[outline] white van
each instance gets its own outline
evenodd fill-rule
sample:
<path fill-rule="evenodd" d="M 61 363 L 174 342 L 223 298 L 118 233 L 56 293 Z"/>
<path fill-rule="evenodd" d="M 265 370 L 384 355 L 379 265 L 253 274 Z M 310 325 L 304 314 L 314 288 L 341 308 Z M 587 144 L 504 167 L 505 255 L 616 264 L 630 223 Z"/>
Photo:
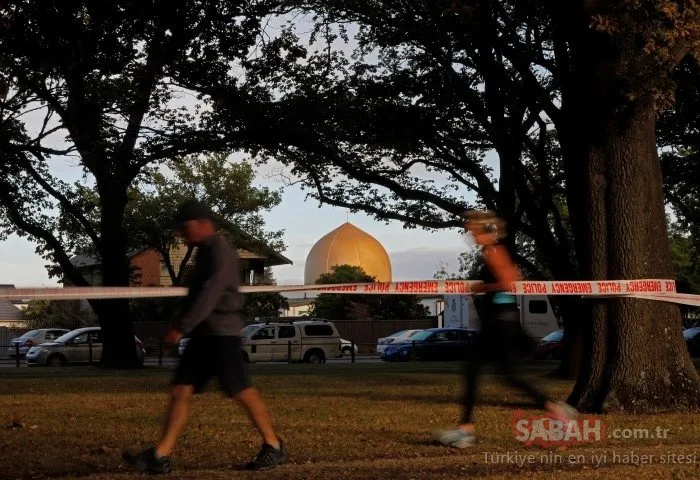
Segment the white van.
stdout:
<path fill-rule="evenodd" d="M 247 362 L 284 361 L 302 362 L 315 364 L 323 363 L 329 358 L 341 356 L 341 343 L 339 334 L 334 324 L 327 321 L 310 321 L 274 322 L 258 323 L 247 326 L 241 331 L 242 343 L 242 351 Z"/>
<path fill-rule="evenodd" d="M 534 339 L 540 339 L 552 332 L 561 328 L 561 323 L 549 300 L 548 295 L 517 295 L 516 298 L 519 309 L 521 326 L 527 335 Z M 474 304 L 474 297 L 470 295 L 446 295 L 441 327 L 448 328 L 463 328 L 471 330 L 480 330 L 478 313 Z"/>

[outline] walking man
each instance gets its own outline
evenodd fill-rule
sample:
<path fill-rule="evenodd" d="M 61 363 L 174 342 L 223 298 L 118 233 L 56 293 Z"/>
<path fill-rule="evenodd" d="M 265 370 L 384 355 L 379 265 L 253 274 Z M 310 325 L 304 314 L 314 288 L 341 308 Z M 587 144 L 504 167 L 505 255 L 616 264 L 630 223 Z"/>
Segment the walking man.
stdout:
<path fill-rule="evenodd" d="M 243 297 L 239 291 L 239 271 L 237 255 L 226 239 L 218 235 L 210 211 L 196 201 L 190 201 L 180 205 L 175 218 L 175 227 L 188 245 L 197 247 L 196 264 L 189 279 L 189 291 L 182 312 L 166 333 L 165 343 L 174 345 L 186 334 L 190 339 L 172 381 L 170 402 L 160 439 L 155 446 L 139 453 L 124 453 L 124 459 L 137 470 L 163 474 L 171 472 L 170 457 L 177 438 L 186 424 L 193 395 L 202 392 L 211 377 L 216 376 L 224 393 L 242 406 L 263 439 L 262 449 L 254 460 L 247 465 L 248 469 L 257 470 L 270 469 L 285 462 L 287 455 L 283 444 L 274 432 L 268 412 L 257 390 L 252 386 L 247 368 L 240 350 L 240 331 L 243 326 L 239 315 Z"/>

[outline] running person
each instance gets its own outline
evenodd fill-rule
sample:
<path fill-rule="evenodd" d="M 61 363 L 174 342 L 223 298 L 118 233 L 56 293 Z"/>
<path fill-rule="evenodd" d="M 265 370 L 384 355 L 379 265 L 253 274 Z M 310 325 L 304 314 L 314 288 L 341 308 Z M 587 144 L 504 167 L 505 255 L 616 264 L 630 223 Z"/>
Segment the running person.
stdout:
<path fill-rule="evenodd" d="M 478 299 L 481 330 L 477 345 L 470 346 L 465 364 L 463 404 L 463 414 L 461 424 L 456 428 L 436 432 L 435 439 L 441 444 L 458 448 L 465 448 L 474 444 L 476 440 L 473 416 L 477 389 L 477 380 L 484 362 L 488 358 L 496 363 L 499 371 L 509 385 L 522 391 L 535 400 L 538 406 L 548 411 L 554 418 L 565 422 L 571 420 L 577 414 L 572 407 L 562 402 L 553 403 L 547 396 L 516 373 L 515 366 L 524 337 L 521 328 L 515 296 L 506 293 L 510 288 L 510 284 L 521 279 L 519 270 L 513 263 L 507 249 L 497 241 L 504 235 L 504 222 L 496 217 L 492 212 L 467 212 L 467 221 L 465 226 L 476 242 L 482 248 L 485 271 L 484 283 L 475 287 L 475 293 L 485 293 Z"/>
<path fill-rule="evenodd" d="M 283 444 L 274 432 L 269 415 L 257 391 L 252 385 L 240 348 L 242 323 L 239 315 L 242 299 L 239 289 L 239 272 L 237 255 L 227 240 L 218 235 L 209 211 L 197 202 L 191 201 L 181 205 L 175 218 L 175 227 L 189 245 L 198 247 L 195 266 L 190 277 L 189 291 L 182 313 L 167 331 L 165 340 L 166 344 L 175 344 L 186 334 L 190 339 L 172 382 L 170 402 L 161 436 L 156 446 L 139 453 L 124 453 L 124 459 L 137 470 L 163 474 L 171 471 L 170 457 L 177 438 L 185 425 L 193 395 L 201 392 L 211 377 L 216 376 L 225 394 L 234 399 L 245 409 L 252 422 L 263 438 L 263 446 L 256 458 L 246 466 L 253 470 L 269 469 L 285 462 L 287 455 Z"/>

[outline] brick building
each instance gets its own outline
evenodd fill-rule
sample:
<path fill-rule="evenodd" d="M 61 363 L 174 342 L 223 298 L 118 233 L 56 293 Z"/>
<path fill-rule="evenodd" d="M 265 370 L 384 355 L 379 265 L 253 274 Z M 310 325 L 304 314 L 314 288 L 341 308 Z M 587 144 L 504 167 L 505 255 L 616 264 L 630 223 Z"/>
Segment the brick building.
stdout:
<path fill-rule="evenodd" d="M 242 284 L 258 284 L 262 282 L 265 268 L 275 266 L 292 264 L 292 261 L 274 250 L 266 244 L 250 236 L 246 236 L 245 248 L 238 248 L 237 252 L 240 259 L 240 276 Z M 132 284 L 135 286 L 152 287 L 160 286 L 164 287 L 171 286 L 172 282 L 168 269 L 160 254 L 155 249 L 145 249 L 131 253 L 130 262 L 133 272 Z M 99 261 L 96 257 L 85 255 L 78 255 L 71 258 L 71 262 L 79 269 L 89 284 L 96 286 L 103 284 Z M 179 267 L 187 252 L 187 246 L 179 245 L 170 251 L 171 262 L 177 276 Z M 192 255 L 186 266 L 192 267 L 196 250 Z M 237 245 L 241 243 L 238 237 L 237 241 L 232 243 Z M 240 237 L 241 233 L 237 231 L 237 236 Z"/>

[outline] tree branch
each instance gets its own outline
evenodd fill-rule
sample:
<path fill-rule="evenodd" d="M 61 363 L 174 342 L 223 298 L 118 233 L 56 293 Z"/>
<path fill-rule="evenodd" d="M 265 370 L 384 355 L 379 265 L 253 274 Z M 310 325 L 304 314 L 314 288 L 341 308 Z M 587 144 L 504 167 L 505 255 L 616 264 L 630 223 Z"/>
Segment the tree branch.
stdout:
<path fill-rule="evenodd" d="M 531 278 L 531 280 L 543 280 L 547 278 L 534 263 L 529 260 L 524 256 L 518 253 L 514 253 L 514 259 L 517 264 L 524 266 L 529 272 L 533 273 L 535 277 L 540 277 L 538 278 Z"/>
<path fill-rule="evenodd" d="M 694 214 L 691 209 L 687 206 L 686 202 L 679 196 L 672 192 L 665 189 L 665 195 L 667 199 L 678 212 L 687 219 L 693 222 Z"/>
<path fill-rule="evenodd" d="M 353 210 L 365 211 L 374 215 L 379 218 L 399 220 L 405 223 L 416 225 L 431 229 L 441 229 L 462 226 L 461 220 L 452 220 L 439 222 L 433 221 L 429 221 L 419 218 L 400 214 L 390 210 L 383 210 L 373 206 L 365 204 L 341 201 L 327 196 L 324 192 L 323 187 L 323 183 L 314 172 L 308 172 L 314 184 L 317 191 L 317 198 L 320 202 Z"/>
<path fill-rule="evenodd" d="M 180 264 L 177 276 L 177 284 L 180 285 L 183 279 L 184 274 L 186 266 L 190 259 L 194 249 L 194 247 L 188 244 L 188 248 L 185 255 L 180 263 Z"/>
<path fill-rule="evenodd" d="M 462 212 L 463 208 L 458 206 L 439 196 L 429 192 L 405 187 L 393 180 L 372 174 L 353 166 L 349 163 L 341 158 L 337 153 L 326 148 L 319 149 L 316 145 L 306 144 L 307 151 L 314 151 L 326 158 L 333 158 L 332 164 L 342 169 L 349 177 L 362 182 L 371 183 L 382 186 L 390 190 L 404 199 L 426 201 L 432 203 L 447 212 L 454 214 L 458 214 Z"/>
<path fill-rule="evenodd" d="M 22 163 L 24 168 L 35 181 L 48 193 L 57 200 L 63 209 L 69 214 L 82 226 L 97 250 L 100 251 L 102 241 L 93 226 L 84 215 L 67 197 L 57 190 L 32 166 L 30 162 L 22 153 L 18 156 L 24 160 Z M 30 147 L 29 150 L 42 161 L 46 161 L 39 152 L 33 151 Z"/>
<path fill-rule="evenodd" d="M 169 248 L 166 247 L 162 248 L 158 248 L 159 254 L 163 257 L 163 261 L 165 265 L 171 280 L 173 286 L 179 285 L 178 278 L 177 274 L 175 272 L 172 264 L 172 260 L 170 256 Z"/>
<path fill-rule="evenodd" d="M 21 230 L 35 237 L 44 241 L 53 252 L 54 259 L 60 266 L 65 276 L 76 286 L 90 286 L 84 278 L 74 266 L 65 250 L 58 239 L 48 230 L 34 223 L 28 222 L 15 205 L 11 196 L 6 189 L 0 187 L 0 200 L 6 211 L 10 220 Z"/>
<path fill-rule="evenodd" d="M 128 165 L 138 138 L 140 127 L 148 110 L 152 92 L 155 87 L 159 72 L 163 70 L 164 52 L 160 45 L 151 45 L 149 51 L 145 66 L 140 79 L 136 84 L 136 98 L 131 108 L 125 133 L 118 151 L 115 163 L 124 165 Z M 131 177 L 136 176 L 141 167 L 138 165 L 132 165 L 127 174 Z M 152 42 L 160 42 L 161 36 Z"/>

